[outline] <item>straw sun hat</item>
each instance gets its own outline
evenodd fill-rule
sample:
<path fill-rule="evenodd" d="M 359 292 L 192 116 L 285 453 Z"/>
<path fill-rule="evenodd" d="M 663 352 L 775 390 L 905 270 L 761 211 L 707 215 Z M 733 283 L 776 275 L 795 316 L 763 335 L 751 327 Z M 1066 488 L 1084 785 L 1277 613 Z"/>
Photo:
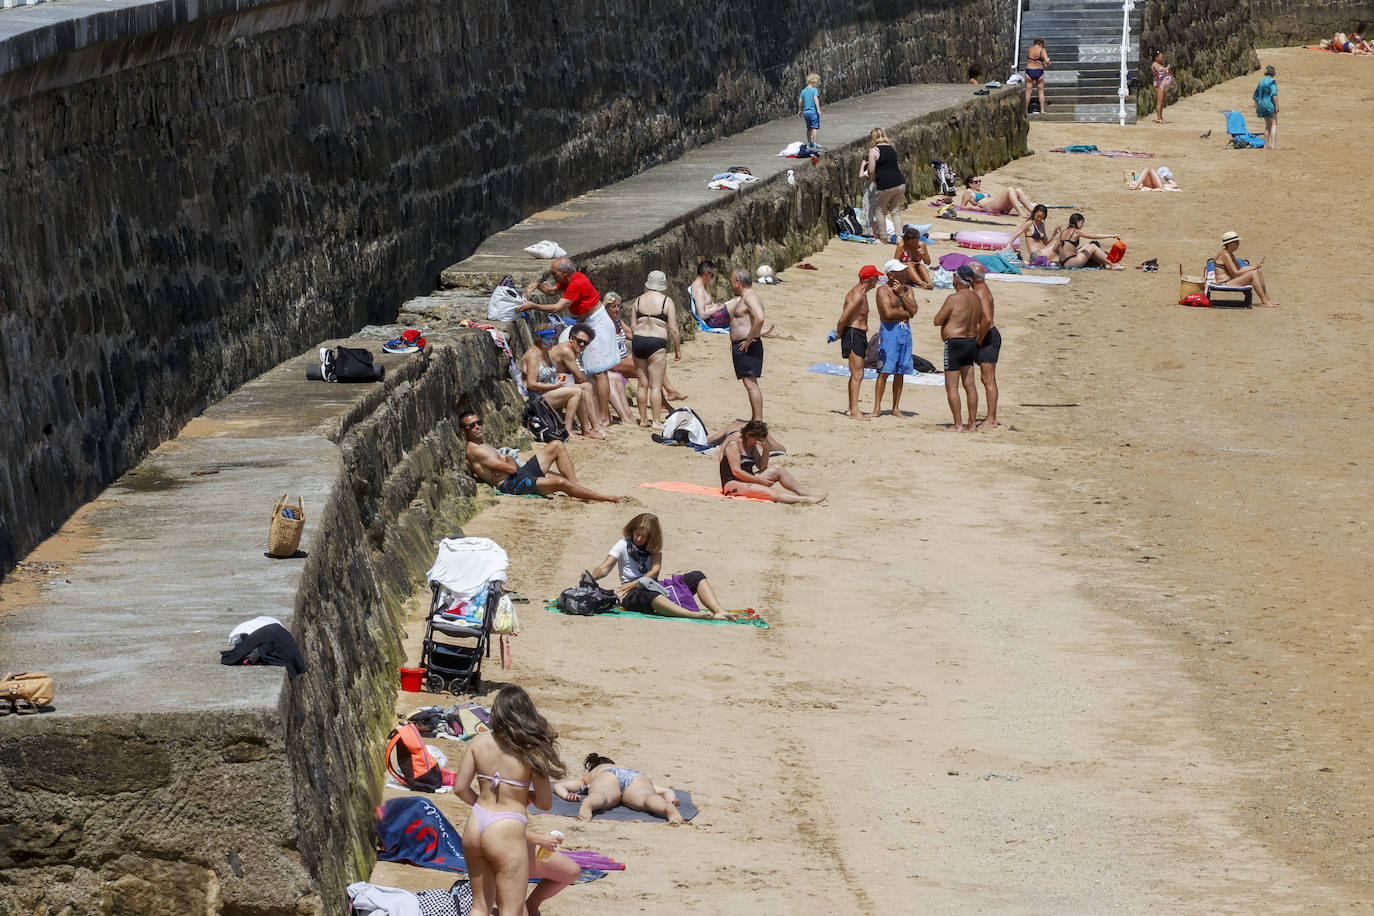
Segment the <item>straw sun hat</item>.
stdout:
<path fill-rule="evenodd" d="M 1234 242 L 1238 242 L 1243 239 L 1234 231 L 1228 231 L 1222 235 L 1222 244 L 1225 245 Z"/>

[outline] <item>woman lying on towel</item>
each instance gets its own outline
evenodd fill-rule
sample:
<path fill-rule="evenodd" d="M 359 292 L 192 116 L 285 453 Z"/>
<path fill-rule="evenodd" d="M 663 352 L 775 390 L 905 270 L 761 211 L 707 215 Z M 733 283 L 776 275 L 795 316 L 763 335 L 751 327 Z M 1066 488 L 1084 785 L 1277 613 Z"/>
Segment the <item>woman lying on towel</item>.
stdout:
<path fill-rule="evenodd" d="M 1096 235 L 1083 232 L 1082 227 L 1086 221 L 1082 213 L 1074 213 L 1069 218 L 1068 227 L 1060 237 L 1056 254 L 1060 268 L 1102 267 L 1114 270 L 1124 270 L 1124 265 L 1110 263 L 1107 253 L 1101 246 L 1091 243 L 1079 245 L 1084 240 L 1120 239 L 1113 235 Z"/>
<path fill-rule="evenodd" d="M 683 824 L 682 814 L 677 810 L 678 800 L 672 789 L 655 784 L 650 778 L 637 770 L 616 766 L 612 759 L 591 752 L 584 760 L 585 773 L 581 778 L 563 780 L 553 784 L 553 793 L 563 800 L 580 802 L 578 818 L 589 822 L 596 813 L 621 805 L 666 819 L 672 827 Z"/>
<path fill-rule="evenodd" d="M 724 611 L 705 575 L 699 571 L 692 571 L 659 581 L 662 564 L 663 536 L 658 518 L 650 513 L 641 513 L 630 520 L 623 530 L 623 537 L 610 550 L 604 561 L 589 574 L 598 581 L 618 566 L 621 584 L 617 590 L 622 608 L 628 611 L 671 617 L 732 620 L 736 617 Z M 694 605 L 699 601 L 707 610 L 684 607 L 683 601 Z"/>
<path fill-rule="evenodd" d="M 1320 47 L 1338 52 L 1361 54 L 1374 53 L 1374 49 L 1364 38 L 1365 24 L 1360 23 L 1354 32 L 1348 35 L 1342 32 L 1336 32 L 1331 40 L 1321 40 Z"/>
<path fill-rule="evenodd" d="M 984 192 L 982 185 L 982 177 L 969 176 L 965 178 L 966 188 L 958 205 L 963 208 L 997 214 L 1029 214 L 1032 210 L 1032 206 L 1023 190 L 1011 186 L 999 192 Z"/>
<path fill-rule="evenodd" d="M 1127 190 L 1153 190 L 1176 191 L 1181 190 L 1174 179 L 1172 171 L 1167 166 L 1162 166 L 1157 169 L 1153 168 L 1147 168 L 1137 176 L 1127 179 L 1125 185 Z"/>
<path fill-rule="evenodd" d="M 1047 231 L 1045 222 L 1049 211 L 1044 205 L 1036 204 L 1030 214 L 1014 232 L 1007 247 L 1016 248 L 1017 239 L 1024 239 L 1019 248 L 1020 256 L 1028 264 L 1034 262 L 1038 257 L 1047 260 L 1054 256 L 1060 235 L 1063 231 L 1062 227 L 1056 228 L 1053 232 Z"/>
<path fill-rule="evenodd" d="M 750 420 L 722 441 L 719 469 L 723 493 L 763 497 L 780 503 L 812 505 L 825 501 L 825 493 L 819 496 L 809 495 L 786 469 L 769 466 L 770 455 L 767 444 L 769 437 L 767 424 L 760 420 Z M 775 489 L 775 484 L 781 484 L 782 490 Z"/>

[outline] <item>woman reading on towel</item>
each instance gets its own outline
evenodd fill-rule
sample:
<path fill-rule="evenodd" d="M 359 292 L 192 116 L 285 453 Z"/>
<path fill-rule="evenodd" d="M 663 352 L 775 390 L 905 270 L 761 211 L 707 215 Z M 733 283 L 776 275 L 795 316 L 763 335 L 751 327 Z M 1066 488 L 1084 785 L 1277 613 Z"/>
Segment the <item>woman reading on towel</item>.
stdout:
<path fill-rule="evenodd" d="M 530 876 L 526 810 L 531 801 L 538 809 L 547 811 L 553 802 L 550 781 L 564 776 L 566 769 L 560 761 L 556 732 L 536 710 L 527 692 L 514 684 L 500 689 L 491 706 L 490 730 L 472 738 L 455 777 L 456 794 L 473 808 L 461 840 L 479 913 L 490 913 L 493 905 L 505 913 L 522 913 L 526 908 L 525 892 Z M 545 888 L 543 881 L 530 896 L 536 910 L 541 902 L 564 885 L 540 895 Z M 472 789 L 474 779 L 481 783 L 478 792 Z"/>
<path fill-rule="evenodd" d="M 1045 263 L 1054 255 L 1062 228 L 1056 228 L 1052 233 L 1046 229 L 1045 222 L 1048 215 L 1048 209 L 1043 204 L 1036 204 L 1029 215 L 1012 234 L 1008 247 L 1015 248 L 1018 239 L 1024 240 L 1019 249 L 1022 259 L 1028 264 L 1033 264 L 1037 258 L 1043 258 Z"/>
<path fill-rule="evenodd" d="M 637 770 L 616 766 L 612 759 L 591 752 L 584 760 L 585 772 L 581 778 L 564 780 L 553 784 L 553 791 L 559 798 L 572 802 L 580 802 L 578 818 L 589 822 L 596 813 L 621 805 L 666 819 L 672 827 L 683 824 L 683 818 L 677 807 L 679 803 L 673 789 L 655 784 L 650 778 Z"/>
<path fill-rule="evenodd" d="M 725 612 L 703 572 L 692 571 L 661 581 L 663 535 L 658 517 L 650 513 L 641 513 L 630 520 L 623 530 L 623 537 L 610 550 L 604 561 L 588 574 L 598 581 L 618 566 L 621 584 L 617 590 L 622 608 L 628 611 L 671 617 L 734 620 L 735 616 Z M 690 609 L 675 601 L 671 595 L 674 590 L 683 599 L 683 590 L 707 609 Z"/>
<path fill-rule="evenodd" d="M 927 246 L 921 237 L 920 230 L 913 226 L 903 228 L 901 239 L 897 246 L 894 258 L 906 265 L 904 277 L 911 284 L 928 290 L 934 288 L 932 279 L 926 266 L 931 264 L 931 257 Z"/>
<path fill-rule="evenodd" d="M 999 192 L 984 192 L 982 177 L 968 176 L 965 180 L 966 189 L 963 194 L 959 206 L 966 209 L 1004 215 L 1009 214 L 1029 214 L 1032 210 L 1032 206 L 1022 189 L 1010 186 Z"/>
<path fill-rule="evenodd" d="M 721 443 L 720 475 L 723 493 L 727 495 L 744 495 L 765 498 L 779 503 L 812 505 L 824 501 L 827 495 L 814 496 L 805 492 L 795 478 L 786 469 L 769 466 L 770 457 L 768 445 L 769 436 L 767 424 L 760 420 L 749 420 L 737 431 L 729 434 Z M 781 484 L 782 491 L 775 489 L 774 484 Z"/>
<path fill-rule="evenodd" d="M 556 327 L 539 328 L 534 334 L 535 347 L 528 348 L 522 358 L 522 365 L 526 387 L 531 392 L 541 394 L 549 405 L 556 409 L 565 411 L 565 429 L 569 436 L 573 436 L 575 419 L 580 422 L 583 433 L 594 428 L 591 420 L 590 407 L 594 402 L 590 382 L 578 383 L 555 367 L 549 353 L 557 333 Z"/>
<path fill-rule="evenodd" d="M 1105 251 L 1098 244 L 1079 244 L 1084 240 L 1119 239 L 1119 236 L 1087 234 L 1082 229 L 1086 218 L 1080 213 L 1074 213 L 1069 218 L 1067 230 L 1062 234 L 1058 243 L 1057 254 L 1058 261 L 1061 268 L 1100 267 L 1116 270 L 1124 270 L 1124 265 L 1110 263 Z"/>

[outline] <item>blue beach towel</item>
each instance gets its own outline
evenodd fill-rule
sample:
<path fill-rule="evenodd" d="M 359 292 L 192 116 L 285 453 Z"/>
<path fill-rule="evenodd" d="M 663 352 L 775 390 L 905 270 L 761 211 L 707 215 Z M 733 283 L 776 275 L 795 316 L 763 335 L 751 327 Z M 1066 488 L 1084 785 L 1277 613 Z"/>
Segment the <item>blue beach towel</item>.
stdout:
<path fill-rule="evenodd" d="M 1226 129 L 1231 138 L 1232 146 L 1236 148 L 1263 148 L 1265 144 L 1264 137 L 1251 133 L 1246 123 L 1244 115 L 1238 111 L 1226 111 Z"/>
<path fill-rule="evenodd" d="M 982 263 L 988 272 L 1003 274 L 1020 274 L 1021 270 L 1014 264 L 1002 256 L 997 254 L 974 255 L 974 259 Z"/>
<path fill-rule="evenodd" d="M 822 362 L 808 366 L 807 371 L 813 373 L 846 378 L 850 377 L 849 367 L 842 364 Z M 905 374 L 903 378 L 907 384 L 925 385 L 943 385 L 943 376 L 939 373 L 923 373 L 919 374 Z M 870 380 L 876 380 L 879 373 L 873 369 L 865 369 L 864 378 Z"/>
<path fill-rule="evenodd" d="M 691 287 L 687 286 L 687 299 L 693 315 L 697 323 L 698 330 L 707 333 L 729 333 L 729 328 L 715 328 L 708 325 L 703 319 L 698 310 L 691 292 Z"/>
<path fill-rule="evenodd" d="M 856 235 L 848 232 L 841 232 L 838 237 L 842 240 L 870 244 L 876 244 L 876 239 L 865 236 Z"/>

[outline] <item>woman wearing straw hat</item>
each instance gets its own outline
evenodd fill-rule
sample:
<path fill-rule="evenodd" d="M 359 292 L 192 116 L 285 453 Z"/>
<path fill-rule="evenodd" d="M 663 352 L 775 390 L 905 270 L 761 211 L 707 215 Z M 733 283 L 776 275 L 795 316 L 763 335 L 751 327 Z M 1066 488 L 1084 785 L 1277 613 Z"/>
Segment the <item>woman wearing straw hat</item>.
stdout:
<path fill-rule="evenodd" d="M 1237 286 L 1250 285 L 1259 296 L 1261 304 L 1266 307 L 1278 307 L 1279 303 L 1269 297 L 1265 284 L 1262 271 L 1263 259 L 1253 265 L 1244 264 L 1234 255 L 1242 239 L 1235 231 L 1228 231 L 1222 235 L 1223 250 L 1215 257 L 1218 284 Z"/>
<path fill-rule="evenodd" d="M 667 281 L 663 271 L 655 270 L 649 273 L 645 281 L 644 292 L 636 299 L 631 313 L 633 334 L 631 346 L 639 384 L 638 407 L 640 415 L 639 425 L 661 430 L 663 421 L 663 384 L 667 363 L 667 349 L 671 340 L 675 360 L 681 360 L 680 337 L 674 302 L 666 293 Z M 647 414 L 652 408 L 652 421 Z"/>

